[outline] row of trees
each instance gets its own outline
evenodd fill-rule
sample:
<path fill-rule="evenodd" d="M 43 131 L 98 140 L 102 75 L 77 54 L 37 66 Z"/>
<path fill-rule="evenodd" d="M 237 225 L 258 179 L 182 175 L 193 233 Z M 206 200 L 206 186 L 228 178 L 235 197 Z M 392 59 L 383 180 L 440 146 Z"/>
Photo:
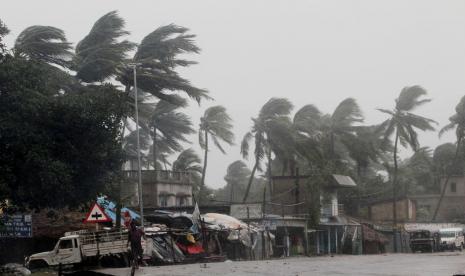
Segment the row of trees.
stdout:
<path fill-rule="evenodd" d="M 4 24 L 0 22 L 0 68 L 1 132 L 2 172 L 0 179 L 1 201 L 27 208 L 75 206 L 93 199 L 97 194 L 102 192 L 118 194 L 118 188 L 110 184 L 118 183 L 122 164 L 135 152 L 131 147 L 133 134 L 126 132 L 135 128 L 132 120 L 134 96 L 133 64 L 137 64 L 138 85 L 140 90 L 141 116 L 140 132 L 160 144 L 161 152 L 170 154 L 182 149 L 179 141 L 187 141 L 185 136 L 193 132 L 187 116 L 178 112 L 178 108 L 186 106 L 191 99 L 197 102 L 210 98 L 207 91 L 196 87 L 178 73 L 176 69 L 196 64 L 182 57 L 200 52 L 194 41 L 195 35 L 189 34 L 187 28 L 174 25 L 168 25 L 157 28 L 142 39 L 139 44 L 124 39 L 129 33 L 125 28 L 125 21 L 115 12 L 110 12 L 96 21 L 89 33 L 74 47 L 67 40 L 64 31 L 50 26 L 30 26 L 20 33 L 12 49 L 7 49 L 2 40 L 9 32 Z M 176 165 L 180 169 L 184 166 L 192 169 L 187 150 Z M 157 147 L 153 147 L 154 167 L 162 154 L 157 154 Z M 37 191 L 47 191 L 44 195 Z"/>
<path fill-rule="evenodd" d="M 196 63 L 183 57 L 200 52 L 192 36 L 185 27 L 170 25 L 157 28 L 138 43 L 128 41 L 123 19 L 115 12 L 110 12 L 97 20 L 87 36 L 73 48 L 62 30 L 48 26 L 32 26 L 20 33 L 12 49 L 8 49 L 0 42 L 1 57 L 0 72 L 0 99 L 2 103 L 1 143 L 3 155 L 1 166 L 5 172 L 0 180 L 1 200 L 9 199 L 18 204 L 24 202 L 33 207 L 72 205 L 94 197 L 117 178 L 123 162 L 135 158 L 135 124 L 132 118 L 134 97 L 133 65 L 136 65 L 139 91 L 140 126 L 145 167 L 193 171 L 197 193 L 202 196 L 210 193 L 205 184 L 208 155 L 213 146 L 225 154 L 225 146 L 234 144 L 233 122 L 223 106 L 213 106 L 204 111 L 198 130 L 199 143 L 204 152 L 203 162 L 192 149 L 184 149 L 195 129 L 190 117 L 181 111 L 192 100 L 197 103 L 211 99 L 207 91 L 196 87 L 178 73 L 176 69 Z M 225 178 L 230 191 L 228 198 L 224 189 L 216 192 L 217 197 L 232 201 L 258 200 L 271 189 L 271 175 L 293 174 L 299 167 L 302 173 L 314 175 L 317 183 L 319 176 L 336 173 L 349 175 L 357 179 L 360 187 L 356 194 L 347 195 L 347 203 L 352 204 L 368 197 L 381 196 L 397 198 L 400 184 L 403 188 L 401 192 L 406 195 L 413 188 L 427 190 L 437 189 L 439 177 L 463 170 L 462 145 L 465 121 L 465 102 L 461 101 L 450 123 L 441 132 L 456 128 L 457 144 L 438 146 L 433 157 L 430 150 L 419 147 L 418 131 L 432 131 L 435 125 L 433 120 L 414 114 L 416 108 L 428 103 L 425 90 L 419 86 L 410 86 L 402 90 L 392 109 L 379 109 L 388 117 L 378 125 L 363 125 L 363 114 L 355 99 L 349 98 L 342 101 L 331 114 L 325 114 L 312 104 L 305 105 L 294 113 L 292 103 L 284 98 L 272 98 L 262 106 L 240 144 L 243 159 L 254 158 L 252 170 L 239 160 L 230 165 Z M 32 203 L 30 187 L 41 190 L 48 183 L 56 183 L 49 188 L 60 192 L 64 199 L 61 203 L 44 198 L 43 202 Z M 410 147 L 415 153 L 410 159 L 398 160 L 399 147 Z M 90 152 L 102 159 L 83 164 Z M 90 120 L 85 130 L 75 126 L 85 119 Z M 8 28 L 0 24 L 0 39 L 8 33 Z M 389 177 L 388 186 L 380 174 L 381 170 L 387 172 Z M 29 167 L 23 165 L 31 160 L 41 161 L 42 165 L 34 163 Z M 84 179 L 73 176 L 84 172 L 91 177 Z M 75 160 L 81 160 L 71 170 L 66 167 Z M 58 146 L 56 150 L 44 149 L 48 144 Z M 20 166 L 28 169 L 29 174 L 17 170 Z M 171 165 L 169 161 L 175 153 L 179 155 Z M 67 199 L 77 195 L 83 195 L 73 201 Z M 91 182 L 106 184 L 89 187 Z M 45 129 L 49 128 L 47 135 L 37 131 Z M 447 155 L 454 151 L 452 163 Z M 41 138 L 29 137 L 32 132 Z M 257 177 L 257 173 L 264 173 L 264 178 Z M 70 151 L 84 156 L 73 156 Z M 36 150 L 34 145 L 44 145 Z M 40 185 L 36 185 L 36 179 L 40 179 Z M 73 190 L 67 186 L 79 187 Z"/>

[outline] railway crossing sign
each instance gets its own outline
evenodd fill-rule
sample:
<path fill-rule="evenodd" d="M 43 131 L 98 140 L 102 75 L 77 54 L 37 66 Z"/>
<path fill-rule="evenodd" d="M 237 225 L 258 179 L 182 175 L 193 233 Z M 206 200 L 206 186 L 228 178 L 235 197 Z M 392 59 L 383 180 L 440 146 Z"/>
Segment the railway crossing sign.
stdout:
<path fill-rule="evenodd" d="M 95 223 L 106 222 L 110 222 L 113 220 L 112 219 L 108 217 L 108 216 L 100 206 L 96 203 L 95 203 L 88 214 L 87 215 L 85 221 L 84 219 L 84 223 Z"/>

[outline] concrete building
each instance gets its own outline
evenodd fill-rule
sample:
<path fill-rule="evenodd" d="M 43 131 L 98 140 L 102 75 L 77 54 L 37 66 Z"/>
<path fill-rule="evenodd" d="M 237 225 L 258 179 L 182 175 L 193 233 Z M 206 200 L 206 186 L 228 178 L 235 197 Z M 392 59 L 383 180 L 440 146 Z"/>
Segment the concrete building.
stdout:
<path fill-rule="evenodd" d="M 397 217 L 399 222 L 427 222 L 431 221 L 440 198 L 439 192 L 435 194 L 429 194 L 411 195 L 407 198 L 403 197 L 396 202 Z M 443 199 L 436 218 L 436 222 L 444 222 L 465 221 L 465 176 L 452 176 L 449 180 Z M 368 219 L 377 222 L 392 222 L 392 201 L 389 199 L 385 200 L 371 202 L 367 205 L 368 209 Z M 442 178 L 441 185 L 441 191 L 446 180 Z"/>
<path fill-rule="evenodd" d="M 361 225 L 354 220 L 343 215 L 343 211 L 338 200 L 338 193 L 345 189 L 356 187 L 356 184 L 350 177 L 341 175 L 329 175 L 325 177 L 322 183 L 318 183 L 319 188 L 313 190 L 321 192 L 315 195 L 309 182 L 313 176 L 309 175 L 296 175 L 294 176 L 279 176 L 273 177 L 271 199 L 272 203 L 271 210 L 274 215 L 280 215 L 284 218 L 309 218 L 312 209 L 319 208 L 320 216 L 320 222 L 317 229 L 305 229 L 301 228 L 290 234 L 292 239 L 297 241 L 303 236 L 302 240 L 308 240 L 309 247 L 309 251 L 318 254 L 327 254 L 347 252 L 357 254 L 361 252 Z"/>
<path fill-rule="evenodd" d="M 192 184 L 190 174 L 189 172 L 182 172 L 163 170 L 142 170 L 143 198 L 144 208 L 168 207 L 183 206 L 193 206 L 192 193 Z M 126 170 L 125 175 L 127 180 L 122 189 L 122 196 L 129 201 L 131 206 L 138 206 L 138 187 L 137 183 L 138 177 L 138 170 Z"/>
<path fill-rule="evenodd" d="M 393 221 L 393 202 L 389 199 L 384 200 L 376 201 L 371 202 L 368 206 L 368 220 L 378 223 L 389 223 Z M 416 222 L 416 208 L 417 204 L 416 201 L 411 198 L 401 198 L 396 201 L 396 206 L 397 220 L 399 223 L 408 222 Z"/>

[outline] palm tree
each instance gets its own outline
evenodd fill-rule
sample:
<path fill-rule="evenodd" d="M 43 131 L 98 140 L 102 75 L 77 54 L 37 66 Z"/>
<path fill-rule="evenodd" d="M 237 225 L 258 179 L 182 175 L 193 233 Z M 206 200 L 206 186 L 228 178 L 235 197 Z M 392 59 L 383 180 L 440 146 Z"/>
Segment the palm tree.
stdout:
<path fill-rule="evenodd" d="M 456 149 L 452 164 L 454 165 L 457 163 L 460 151 L 461 151 L 462 144 L 465 137 L 465 97 L 464 95 L 455 109 L 456 113 L 449 118 L 450 123 L 442 128 L 439 133 L 440 136 L 446 132 L 455 129 L 456 135 Z M 445 180 L 443 187 L 442 185 L 441 195 L 432 218 L 432 221 L 435 221 L 441 204 L 447 188 L 448 183 L 452 174 L 452 170 L 448 168 L 446 171 L 447 176 Z"/>
<path fill-rule="evenodd" d="M 169 154 L 181 151 L 183 148 L 181 144 L 183 142 L 187 143 L 188 139 L 186 136 L 195 132 L 192 127 L 192 123 L 189 117 L 185 114 L 178 111 L 179 107 L 165 101 L 161 100 L 156 105 L 153 112 L 150 117 L 149 125 L 153 143 L 152 145 L 152 149 L 154 169 L 157 169 L 157 159 L 158 161 L 157 145 L 161 144 L 164 153 Z"/>
<path fill-rule="evenodd" d="M 356 135 L 357 131 L 361 131 L 360 127 L 355 126 L 355 124 L 363 122 L 363 118 L 362 113 L 354 98 L 347 98 L 338 105 L 332 114 L 323 115 L 316 106 L 310 104 L 303 107 L 295 114 L 293 122 L 297 135 L 297 144 L 300 155 L 306 159 L 310 163 L 311 167 L 315 166 L 321 169 L 330 167 L 333 174 L 336 166 L 336 161 L 340 159 L 343 155 L 348 153 L 357 139 Z"/>
<path fill-rule="evenodd" d="M 201 159 L 193 149 L 189 148 L 181 152 L 173 163 L 172 167 L 173 171 L 182 171 L 189 172 L 194 186 L 194 190 L 198 193 L 198 187 L 201 182 L 201 180 L 203 169 L 201 163 Z"/>
<path fill-rule="evenodd" d="M 435 123 L 433 120 L 411 113 L 415 108 L 431 101 L 430 99 L 423 99 L 421 98 L 427 94 L 426 90 L 419 86 L 404 87 L 396 100 L 396 104 L 393 110 L 381 109 L 377 109 L 391 117 L 380 126 L 384 129 L 384 132 L 385 141 L 388 141 L 390 137 L 394 135 L 395 143 L 394 141 L 393 157 L 394 167 L 393 171 L 392 188 L 393 220 L 394 229 L 396 229 L 397 225 L 396 199 L 398 170 L 398 157 L 397 159 L 399 143 L 404 147 L 410 146 L 415 152 L 419 147 L 417 129 L 423 131 L 434 130 L 433 123 Z M 397 252 L 396 236 L 394 236 L 394 251 Z"/>
<path fill-rule="evenodd" d="M 253 124 L 251 130 L 245 134 L 241 144 L 241 153 L 244 158 L 247 159 L 249 155 L 250 144 L 253 138 L 255 144 L 254 151 L 255 162 L 251 173 L 243 199 L 244 204 L 247 200 L 250 190 L 256 171 L 261 171 L 261 167 L 260 164 L 266 155 L 268 158 L 268 177 L 271 182 L 271 157 L 272 151 L 278 152 L 288 143 L 293 141 L 288 137 L 291 133 L 291 124 L 289 115 L 293 107 L 292 103 L 288 99 L 282 98 L 271 98 L 261 109 L 257 118 L 252 118 Z M 286 152 L 286 150 L 281 151 Z"/>
<path fill-rule="evenodd" d="M 227 169 L 227 173 L 225 177 L 224 178 L 227 183 L 228 184 L 225 186 L 229 186 L 229 198 L 230 204 L 233 204 L 235 197 L 234 195 L 237 194 L 237 189 L 240 188 L 241 183 L 244 183 L 243 180 L 247 180 L 251 172 L 250 171 L 247 166 L 243 161 L 239 160 L 237 160 L 230 164 Z"/>
<path fill-rule="evenodd" d="M 35 25 L 27 28 L 20 33 L 16 40 L 14 50 L 16 55 L 24 55 L 33 60 L 62 66 L 63 67 L 69 67 L 70 63 L 69 62 L 73 56 L 71 43 L 67 41 L 65 34 L 61 29 L 49 26 L 43 26 Z"/>
<path fill-rule="evenodd" d="M 232 131 L 232 121 L 226 110 L 223 106 L 214 106 L 205 110 L 203 117 L 200 118 L 199 135 L 199 143 L 201 147 L 204 151 L 204 161 L 201 182 L 201 188 L 205 187 L 205 178 L 207 165 L 207 161 L 209 148 L 209 136 L 217 148 L 218 148 L 224 155 L 225 151 L 220 143 L 223 142 L 229 145 L 233 145 L 234 141 L 234 135 Z"/>
<path fill-rule="evenodd" d="M 73 63 L 77 78 L 88 83 L 101 82 L 111 77 L 117 76 L 122 69 L 126 61 L 127 53 L 135 47 L 135 44 L 126 40 L 119 41 L 130 32 L 124 30 L 125 22 L 118 14 L 115 10 L 106 14 L 96 21 L 88 35 L 81 40 L 76 46 L 75 55 Z"/>

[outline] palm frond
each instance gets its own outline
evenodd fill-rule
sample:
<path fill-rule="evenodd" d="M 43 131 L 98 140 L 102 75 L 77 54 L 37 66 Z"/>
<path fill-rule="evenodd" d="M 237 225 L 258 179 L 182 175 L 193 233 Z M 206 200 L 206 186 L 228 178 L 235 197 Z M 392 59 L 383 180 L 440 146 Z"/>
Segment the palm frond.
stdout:
<path fill-rule="evenodd" d="M 431 101 L 430 99 L 419 99 L 427 94 L 427 91 L 422 87 L 417 85 L 416 86 L 412 86 L 403 88 L 400 94 L 398 99 L 396 101 L 396 109 L 399 110 L 406 111 L 410 111 L 419 106 L 423 104 L 427 103 Z"/>
<path fill-rule="evenodd" d="M 27 28 L 20 33 L 15 42 L 15 51 L 18 53 L 27 55 L 31 59 L 48 63 L 55 64 L 65 67 L 69 67 L 69 62 L 73 55 L 71 51 L 72 47 L 71 44 L 67 40 L 64 32 L 60 29 L 49 26 L 43 26 L 35 25 Z"/>
<path fill-rule="evenodd" d="M 74 66 L 77 73 L 77 77 L 83 81 L 88 83 L 102 81 L 117 74 L 121 69 L 125 61 L 127 53 L 134 48 L 135 44 L 125 40 L 119 41 L 121 37 L 130 34 L 124 30 L 125 22 L 117 13 L 116 11 L 112 11 L 103 16 L 95 22 L 89 34 L 76 45 L 76 53 L 74 61 Z"/>
<path fill-rule="evenodd" d="M 334 123 L 340 125 L 345 125 L 347 126 L 357 122 L 363 122 L 363 116 L 360 108 L 357 103 L 355 99 L 351 98 L 347 98 L 340 103 L 337 107 L 333 113 L 331 118 Z"/>
<path fill-rule="evenodd" d="M 284 98 L 271 98 L 261 109 L 259 115 L 259 120 L 264 121 L 280 116 L 288 116 L 292 110 L 293 109 L 293 105 L 288 99 Z"/>
<path fill-rule="evenodd" d="M 251 132 L 247 132 L 244 136 L 241 143 L 240 152 L 242 156 L 246 159 L 248 159 L 249 153 L 250 143 L 251 139 L 252 141 L 253 135 Z"/>

